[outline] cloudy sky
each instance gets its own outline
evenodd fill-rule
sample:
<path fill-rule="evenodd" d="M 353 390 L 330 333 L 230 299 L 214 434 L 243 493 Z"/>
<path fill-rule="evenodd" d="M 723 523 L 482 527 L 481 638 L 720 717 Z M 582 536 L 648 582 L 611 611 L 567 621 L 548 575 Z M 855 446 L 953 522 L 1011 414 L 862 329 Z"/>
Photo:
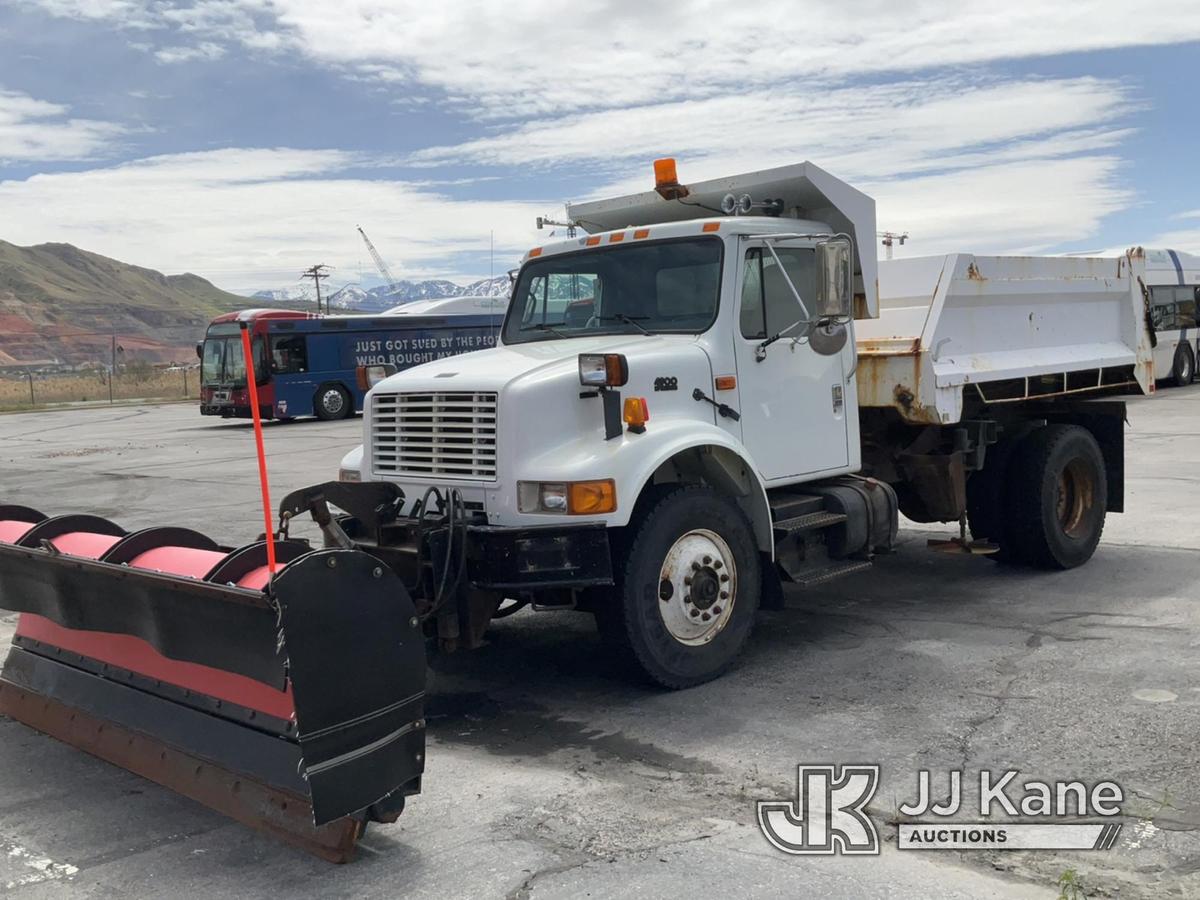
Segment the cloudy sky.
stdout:
<path fill-rule="evenodd" d="M 904 253 L 1104 250 L 1140 243 L 1200 252 L 1200 3 L 1190 0 L 1129 4 L 1092 0 L 1061 3 L 846 0 L 840 2 L 590 0 L 586 3 L 462 0 L 0 0 L 0 239 L 20 244 L 61 241 L 169 272 L 193 271 L 238 291 L 295 285 L 299 269 L 320 261 L 336 267 L 331 283 L 377 283 L 354 225 L 365 227 L 398 276 L 476 278 L 505 268 L 538 239 L 536 215 L 561 213 L 562 201 L 648 187 L 652 158 L 674 155 L 684 182 L 809 159 L 877 197 L 880 227 L 912 234 Z"/>

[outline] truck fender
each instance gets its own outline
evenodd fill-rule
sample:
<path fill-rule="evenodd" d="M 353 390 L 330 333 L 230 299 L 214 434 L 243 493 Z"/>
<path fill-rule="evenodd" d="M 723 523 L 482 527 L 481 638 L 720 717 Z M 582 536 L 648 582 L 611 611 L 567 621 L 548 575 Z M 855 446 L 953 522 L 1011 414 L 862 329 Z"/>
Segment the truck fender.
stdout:
<path fill-rule="evenodd" d="M 770 514 L 766 492 L 753 461 L 746 448 L 725 431 L 714 426 L 688 420 L 679 431 L 660 444 L 656 453 L 647 456 L 630 477 L 630 483 L 638 486 L 634 497 L 640 497 L 651 484 L 658 484 L 703 479 L 719 491 L 733 498 L 746 514 L 752 525 L 759 550 L 774 557 L 774 545 Z"/>
<path fill-rule="evenodd" d="M 367 480 L 369 473 L 363 471 L 363 455 L 364 449 L 362 443 L 344 455 L 339 466 L 339 471 L 345 471 L 349 470 L 359 472 L 361 480 Z"/>

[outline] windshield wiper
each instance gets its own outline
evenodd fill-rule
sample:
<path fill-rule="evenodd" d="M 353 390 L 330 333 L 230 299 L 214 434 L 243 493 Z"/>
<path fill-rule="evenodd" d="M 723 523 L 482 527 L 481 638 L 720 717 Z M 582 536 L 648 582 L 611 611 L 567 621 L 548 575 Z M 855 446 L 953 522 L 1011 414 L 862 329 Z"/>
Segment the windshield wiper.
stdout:
<path fill-rule="evenodd" d="M 636 328 L 642 333 L 649 336 L 652 333 L 639 323 L 636 319 L 645 319 L 649 318 L 648 316 L 632 317 L 622 313 L 596 317 L 598 321 L 612 320 L 616 320 L 632 326 Z"/>
<path fill-rule="evenodd" d="M 529 326 L 519 329 L 523 332 L 534 330 L 550 332 L 556 336 L 564 339 L 568 337 L 568 335 L 545 323 L 536 323 Z"/>

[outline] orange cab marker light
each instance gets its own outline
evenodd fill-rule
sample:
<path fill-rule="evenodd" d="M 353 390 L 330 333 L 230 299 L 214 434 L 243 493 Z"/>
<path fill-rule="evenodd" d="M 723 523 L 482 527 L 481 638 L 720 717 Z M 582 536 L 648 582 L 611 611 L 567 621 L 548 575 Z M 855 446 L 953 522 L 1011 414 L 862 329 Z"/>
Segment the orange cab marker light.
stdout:
<path fill-rule="evenodd" d="M 639 229 L 634 231 L 633 235 L 634 239 L 643 239 L 649 237 L 650 233 L 650 229 Z"/>
<path fill-rule="evenodd" d="M 601 238 L 598 236 L 594 236 L 592 237 L 588 237 L 585 242 L 586 246 L 596 246 L 601 242 Z"/>
<path fill-rule="evenodd" d="M 623 232 L 618 232 L 610 235 L 609 239 L 610 243 L 614 243 L 621 242 L 625 236 Z"/>
<path fill-rule="evenodd" d="M 715 389 L 718 391 L 724 391 L 736 389 L 736 377 L 732 375 L 725 375 L 715 377 Z"/>
<path fill-rule="evenodd" d="M 639 434 L 645 432 L 645 424 L 649 419 L 648 406 L 645 398 L 639 397 L 625 398 L 623 409 L 623 419 L 631 432 Z"/>
<path fill-rule="evenodd" d="M 719 222 L 708 222 L 703 224 L 702 229 L 703 232 L 715 232 L 719 230 L 721 223 Z"/>
<path fill-rule="evenodd" d="M 573 482 L 568 485 L 568 513 L 574 515 L 600 514 L 613 512 L 617 509 L 615 482 L 611 479 L 597 481 Z"/>
<path fill-rule="evenodd" d="M 535 247 L 530 250 L 527 254 L 529 258 L 539 257 L 542 253 L 543 248 L 539 247 Z"/>

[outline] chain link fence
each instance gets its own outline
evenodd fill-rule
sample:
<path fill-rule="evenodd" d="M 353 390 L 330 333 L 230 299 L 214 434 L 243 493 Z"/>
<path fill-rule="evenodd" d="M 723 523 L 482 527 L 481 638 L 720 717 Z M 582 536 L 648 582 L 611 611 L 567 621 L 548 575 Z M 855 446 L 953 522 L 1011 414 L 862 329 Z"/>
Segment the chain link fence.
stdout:
<path fill-rule="evenodd" d="M 200 370 L 194 347 L 203 336 L 205 325 L 137 330 L 75 330 L 52 334 L 0 331 L 0 411 L 25 410 L 75 404 L 111 404 L 134 401 L 172 401 L 199 400 Z"/>

